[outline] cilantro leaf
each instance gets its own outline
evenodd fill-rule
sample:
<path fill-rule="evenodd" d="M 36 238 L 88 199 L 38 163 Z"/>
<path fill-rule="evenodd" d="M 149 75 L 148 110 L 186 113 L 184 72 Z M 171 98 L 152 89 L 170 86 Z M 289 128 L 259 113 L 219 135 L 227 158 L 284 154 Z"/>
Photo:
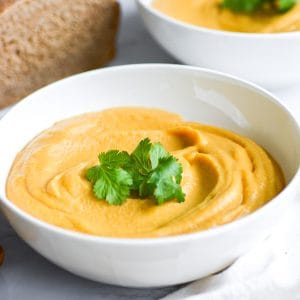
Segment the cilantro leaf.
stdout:
<path fill-rule="evenodd" d="M 131 175 L 133 179 L 133 185 L 132 190 L 139 193 L 137 194 L 143 198 L 153 195 L 146 184 L 146 182 L 151 171 L 157 167 L 159 163 L 159 159 L 166 157 L 170 155 L 164 148 L 161 143 L 157 143 L 151 144 L 150 140 L 147 138 L 140 142 L 131 155 L 131 160 L 129 164 L 126 169 Z"/>
<path fill-rule="evenodd" d="M 174 178 L 175 183 L 180 183 L 182 178 L 182 167 L 181 165 L 175 157 L 171 156 L 168 157 L 164 158 L 161 159 L 159 164 L 157 168 L 153 171 L 150 178 L 150 182 L 158 181 L 159 180 L 163 178 L 170 177 Z"/>
<path fill-rule="evenodd" d="M 163 203 L 165 201 L 172 199 L 176 199 L 180 202 L 183 202 L 185 196 L 181 188 L 180 183 L 182 179 L 182 167 L 175 157 L 169 156 L 160 160 L 160 163 L 156 169 L 152 173 L 147 181 L 149 185 L 149 189 L 153 188 L 153 194 L 155 198 L 159 204 Z"/>
<path fill-rule="evenodd" d="M 152 170 L 144 179 L 139 186 L 139 196 L 143 198 L 151 196 L 155 196 L 154 197 L 159 205 L 160 204 L 168 200 L 175 199 L 179 202 L 183 202 L 185 196 L 180 185 L 182 178 L 182 167 L 175 157 L 168 155 L 160 158 L 157 167 Z"/>
<path fill-rule="evenodd" d="M 149 153 L 151 149 L 151 143 L 149 138 L 146 138 L 141 141 L 140 142 L 136 148 L 132 153 L 131 156 L 132 162 L 134 165 L 135 171 L 139 172 L 139 173 L 144 175 L 148 173 L 151 169 L 151 163 L 149 159 Z"/>
<path fill-rule="evenodd" d="M 173 199 L 177 199 L 178 202 L 184 202 L 185 198 L 185 195 L 182 190 L 180 186 L 181 185 L 176 184 L 171 178 L 163 178 L 165 179 L 160 179 L 157 183 L 154 192 L 155 199 L 157 200 L 158 204 L 162 204 L 166 201 Z"/>
<path fill-rule="evenodd" d="M 276 1 L 276 3 L 277 7 L 280 12 L 284 12 L 292 8 L 298 1 L 299 0 L 280 0 Z"/>
<path fill-rule="evenodd" d="M 223 5 L 224 8 L 227 8 L 232 10 L 236 12 L 245 12 L 247 13 L 252 12 L 256 10 L 262 5 L 265 0 L 224 0 L 222 5 Z"/>
<path fill-rule="evenodd" d="M 100 175 L 94 185 L 93 190 L 95 196 L 99 199 L 104 199 L 110 204 L 117 205 L 121 205 L 128 197 L 130 193 L 130 187 L 132 183 L 132 179 L 129 173 L 120 168 L 113 169 L 100 167 L 99 166 L 98 175 Z"/>
<path fill-rule="evenodd" d="M 164 148 L 161 143 L 156 143 L 152 145 L 150 150 L 149 153 L 149 157 L 151 162 L 151 166 L 153 170 L 154 169 L 158 166 L 160 159 L 170 156 L 166 150 Z"/>
<path fill-rule="evenodd" d="M 222 7 L 229 9 L 236 12 L 248 13 L 252 13 L 256 11 L 261 10 L 267 9 L 270 11 L 285 12 L 293 7 L 300 0 L 223 0 L 222 5 Z"/>
<path fill-rule="evenodd" d="M 101 178 L 101 170 L 100 166 L 94 166 L 92 167 L 87 170 L 85 175 L 87 180 L 91 182 L 93 184 L 97 181 L 100 176 Z"/>
<path fill-rule="evenodd" d="M 92 183 L 94 195 L 99 199 L 104 199 L 109 203 L 115 205 L 120 205 L 127 199 L 130 194 L 138 195 L 140 198 L 150 197 L 154 198 L 159 204 L 172 199 L 177 199 L 178 202 L 183 202 L 185 197 L 180 185 L 182 178 L 182 167 L 178 160 L 166 151 L 162 144 L 158 143 L 152 144 L 149 138 L 145 138 L 140 142 L 130 156 L 126 151 L 111 150 L 104 153 L 100 153 L 98 157 L 100 165 L 94 166 L 90 168 L 86 171 L 86 179 Z"/>
<path fill-rule="evenodd" d="M 121 151 L 115 150 L 111 150 L 109 151 L 104 153 L 100 153 L 98 157 L 99 161 L 101 165 L 106 165 L 110 167 L 111 168 L 119 167 L 123 167 L 124 165 L 129 163 L 130 159 L 130 158 L 129 154 L 125 151 L 119 152 Z"/>
<path fill-rule="evenodd" d="M 121 152 L 117 150 L 112 150 L 104 153 L 100 153 L 98 157 L 99 159 L 100 165 L 89 168 L 86 173 L 86 177 L 93 185 L 93 191 L 96 198 L 101 199 L 105 199 L 109 203 L 115 205 L 119 205 L 123 203 L 128 197 L 130 193 L 130 188 L 132 184 L 132 179 L 129 173 L 122 169 L 125 164 L 129 162 L 130 158 L 129 154 L 125 151 Z"/>

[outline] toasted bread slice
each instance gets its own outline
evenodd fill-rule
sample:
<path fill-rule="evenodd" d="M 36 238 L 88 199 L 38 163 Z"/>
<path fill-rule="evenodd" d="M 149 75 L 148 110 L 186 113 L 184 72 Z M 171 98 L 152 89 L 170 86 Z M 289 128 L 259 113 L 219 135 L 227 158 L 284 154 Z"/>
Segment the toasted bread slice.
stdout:
<path fill-rule="evenodd" d="M 0 109 L 14 103 L 39 88 L 49 83 L 72 74 L 100 67 L 109 61 L 115 54 L 115 41 L 119 20 L 119 4 L 114 0 L 0 0 Z"/>

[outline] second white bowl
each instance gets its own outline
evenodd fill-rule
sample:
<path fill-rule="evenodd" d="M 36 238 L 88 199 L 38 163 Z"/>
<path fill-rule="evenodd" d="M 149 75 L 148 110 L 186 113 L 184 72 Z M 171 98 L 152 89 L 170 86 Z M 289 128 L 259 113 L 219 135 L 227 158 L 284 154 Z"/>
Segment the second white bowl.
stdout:
<path fill-rule="evenodd" d="M 265 34 L 238 33 L 233 32 L 213 30 L 188 24 L 177 20 L 159 12 L 151 6 L 152 0 L 136 0 L 141 15 L 147 28 L 155 39 L 163 48 L 180 61 L 187 64 L 208 68 L 215 70 L 224 72 L 253 81 L 269 88 L 275 88 L 288 86 L 300 80 L 300 73 L 299 69 L 300 63 L 300 32 Z"/>

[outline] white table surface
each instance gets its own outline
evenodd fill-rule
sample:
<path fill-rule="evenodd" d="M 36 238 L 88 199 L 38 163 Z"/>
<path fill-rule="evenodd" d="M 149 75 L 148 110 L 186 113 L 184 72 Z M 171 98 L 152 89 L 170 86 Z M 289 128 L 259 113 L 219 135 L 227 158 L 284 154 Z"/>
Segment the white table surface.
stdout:
<path fill-rule="evenodd" d="M 112 300 L 113 299 L 158 299 L 179 287 L 171 287 L 159 289 L 131 289 L 107 285 L 86 280 L 73 275 L 57 267 L 36 253 L 23 242 L 14 232 L 4 218 L 0 216 L 0 243 L 5 249 L 6 257 L 4 265 L 0 269 L 0 300 L 51 300 L 104 299 Z M 119 0 L 122 6 L 122 21 L 118 44 L 118 55 L 110 65 L 117 65 L 137 63 L 178 63 L 160 48 L 153 40 L 146 31 L 137 13 L 134 0 Z M 297 99 L 300 94 L 300 84 L 287 90 L 283 90 L 271 91 L 279 96 L 283 104 L 287 106 L 300 122 L 300 100 Z"/>

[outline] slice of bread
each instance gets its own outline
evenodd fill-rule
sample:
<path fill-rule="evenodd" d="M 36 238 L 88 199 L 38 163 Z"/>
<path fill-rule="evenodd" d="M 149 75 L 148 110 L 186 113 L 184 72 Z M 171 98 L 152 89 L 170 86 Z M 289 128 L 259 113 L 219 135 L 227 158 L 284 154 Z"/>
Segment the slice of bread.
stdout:
<path fill-rule="evenodd" d="M 119 20 L 119 4 L 114 0 L 0 0 L 0 109 L 14 103 L 44 85 L 72 74 L 96 68 L 104 65 L 114 56 L 115 48 L 115 41 Z"/>

